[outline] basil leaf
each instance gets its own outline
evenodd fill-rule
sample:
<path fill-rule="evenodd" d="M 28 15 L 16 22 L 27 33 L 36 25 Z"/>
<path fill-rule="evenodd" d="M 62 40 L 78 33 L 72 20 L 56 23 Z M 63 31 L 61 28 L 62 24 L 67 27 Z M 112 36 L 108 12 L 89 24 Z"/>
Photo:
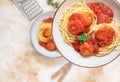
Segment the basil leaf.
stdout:
<path fill-rule="evenodd" d="M 79 39 L 82 44 L 89 39 L 89 35 L 88 37 L 87 34 L 83 33 L 78 36 L 78 41 Z"/>

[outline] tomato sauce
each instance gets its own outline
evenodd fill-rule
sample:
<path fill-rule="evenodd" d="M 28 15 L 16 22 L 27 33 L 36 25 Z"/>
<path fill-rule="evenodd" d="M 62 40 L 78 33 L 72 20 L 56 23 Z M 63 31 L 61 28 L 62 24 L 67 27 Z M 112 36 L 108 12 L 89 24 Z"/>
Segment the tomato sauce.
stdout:
<path fill-rule="evenodd" d="M 79 35 L 80 33 L 84 32 L 84 26 L 81 21 L 81 17 L 79 13 L 73 13 L 70 17 L 69 19 L 68 30 L 71 34 L 75 35 Z"/>
<path fill-rule="evenodd" d="M 88 3 L 87 5 L 93 10 L 97 17 L 97 22 L 98 24 L 103 23 L 110 23 L 112 20 L 114 15 L 112 10 L 107 6 L 104 4 L 100 2 L 96 2 L 94 3 Z"/>
<path fill-rule="evenodd" d="M 72 44 L 73 48 L 78 52 L 84 57 L 88 57 L 92 55 L 93 54 L 98 54 L 100 46 L 101 47 L 107 46 L 109 45 L 113 42 L 113 38 L 115 35 L 115 30 L 110 27 L 105 25 L 102 29 L 100 29 L 95 33 L 95 37 L 93 37 L 93 34 L 87 34 L 90 30 L 90 26 L 93 22 L 93 18 L 94 20 L 96 14 L 97 19 L 97 24 L 104 23 L 110 23 L 112 20 L 114 15 L 112 10 L 107 6 L 104 4 L 100 2 L 93 2 L 95 3 L 90 3 L 86 4 L 91 8 L 89 9 L 92 9 L 95 15 L 92 14 L 87 12 L 78 13 L 74 13 L 69 17 L 68 22 L 69 22 L 67 28 L 70 33 L 74 35 L 80 35 L 82 33 L 86 33 L 89 38 L 90 39 L 88 39 L 84 42 L 82 43 L 77 37 Z"/>
<path fill-rule="evenodd" d="M 93 15 L 87 12 L 82 12 L 84 13 L 74 13 L 70 16 L 68 26 L 68 30 L 71 34 L 75 35 L 79 35 L 81 33 L 85 32 L 85 33 L 89 32 L 90 28 L 89 28 L 93 21 Z"/>
<path fill-rule="evenodd" d="M 50 51 L 54 51 L 57 50 L 57 49 L 54 42 L 52 38 L 51 28 L 47 27 L 44 27 L 44 28 L 42 32 L 43 37 L 48 39 L 46 40 L 48 41 L 39 41 L 41 40 L 38 41 L 39 45 L 40 45 L 46 49 Z M 42 22 L 46 24 L 47 23 L 52 23 L 53 19 L 54 18 L 51 17 L 44 19 Z"/>
<path fill-rule="evenodd" d="M 86 42 L 82 43 L 80 43 L 80 41 L 76 38 L 77 39 L 73 42 L 72 43 L 73 48 L 78 52 L 81 53 L 82 56 L 84 57 L 88 57 L 92 55 L 93 54 L 97 54 L 99 51 L 100 46 L 98 45 L 96 40 L 95 39 L 92 35 L 93 34 L 88 34 L 89 38 Z"/>
<path fill-rule="evenodd" d="M 50 51 L 55 51 L 57 49 L 54 43 L 53 39 L 49 39 L 47 42 L 39 41 L 39 45 L 40 45 L 46 49 Z"/>
<path fill-rule="evenodd" d="M 72 45 L 74 49 L 78 52 L 80 51 L 79 46 L 80 48 L 80 42 L 77 38 L 73 43 L 72 41 Z"/>
<path fill-rule="evenodd" d="M 53 18 L 51 17 L 48 18 L 43 20 L 44 23 L 51 23 L 53 20 Z"/>

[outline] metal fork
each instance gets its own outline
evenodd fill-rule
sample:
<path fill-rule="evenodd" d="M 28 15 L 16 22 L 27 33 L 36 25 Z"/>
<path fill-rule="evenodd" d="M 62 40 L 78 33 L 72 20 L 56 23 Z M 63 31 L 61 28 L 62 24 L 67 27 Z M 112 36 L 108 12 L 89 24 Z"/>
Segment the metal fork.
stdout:
<path fill-rule="evenodd" d="M 56 78 L 57 77 L 62 73 L 62 75 L 58 80 L 57 82 L 62 82 L 62 81 L 65 77 L 69 71 L 72 65 L 70 62 L 66 64 L 62 67 L 56 72 L 51 76 L 51 78 L 52 80 Z"/>

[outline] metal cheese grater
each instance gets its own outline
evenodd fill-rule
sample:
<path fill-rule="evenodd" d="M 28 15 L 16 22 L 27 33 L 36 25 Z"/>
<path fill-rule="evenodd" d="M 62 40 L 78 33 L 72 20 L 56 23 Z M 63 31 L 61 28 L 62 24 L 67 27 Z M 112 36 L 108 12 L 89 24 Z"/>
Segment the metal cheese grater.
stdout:
<path fill-rule="evenodd" d="M 38 16 L 41 12 L 42 14 L 42 9 L 36 0 L 13 0 L 13 1 L 17 7 L 25 17 L 29 20 L 31 20 Z"/>

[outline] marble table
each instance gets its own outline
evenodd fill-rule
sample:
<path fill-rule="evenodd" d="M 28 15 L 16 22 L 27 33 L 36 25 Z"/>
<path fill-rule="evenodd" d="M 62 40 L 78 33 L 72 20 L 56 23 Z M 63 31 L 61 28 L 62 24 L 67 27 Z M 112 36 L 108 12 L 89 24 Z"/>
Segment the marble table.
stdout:
<path fill-rule="evenodd" d="M 34 21 L 27 21 L 24 17 L 18 10 L 11 0 L 0 0 L 0 82 L 56 82 L 57 80 L 56 81 L 57 78 L 54 80 L 51 79 L 51 75 L 57 71 L 59 69 L 65 64 L 68 62 L 63 57 L 56 59 L 51 59 L 41 56 L 33 47 L 30 38 L 30 33 L 31 27 Z M 94 68 L 84 68 L 73 65 L 66 77 L 64 78 L 63 82 L 120 82 L 120 57 L 119 57 L 112 62 L 102 67 Z M 42 7 L 44 11 L 43 13 L 48 11 L 55 10 L 53 7 L 47 5 L 46 0 L 37 0 L 40 4 Z M 61 2 L 64 0 L 55 0 Z"/>

